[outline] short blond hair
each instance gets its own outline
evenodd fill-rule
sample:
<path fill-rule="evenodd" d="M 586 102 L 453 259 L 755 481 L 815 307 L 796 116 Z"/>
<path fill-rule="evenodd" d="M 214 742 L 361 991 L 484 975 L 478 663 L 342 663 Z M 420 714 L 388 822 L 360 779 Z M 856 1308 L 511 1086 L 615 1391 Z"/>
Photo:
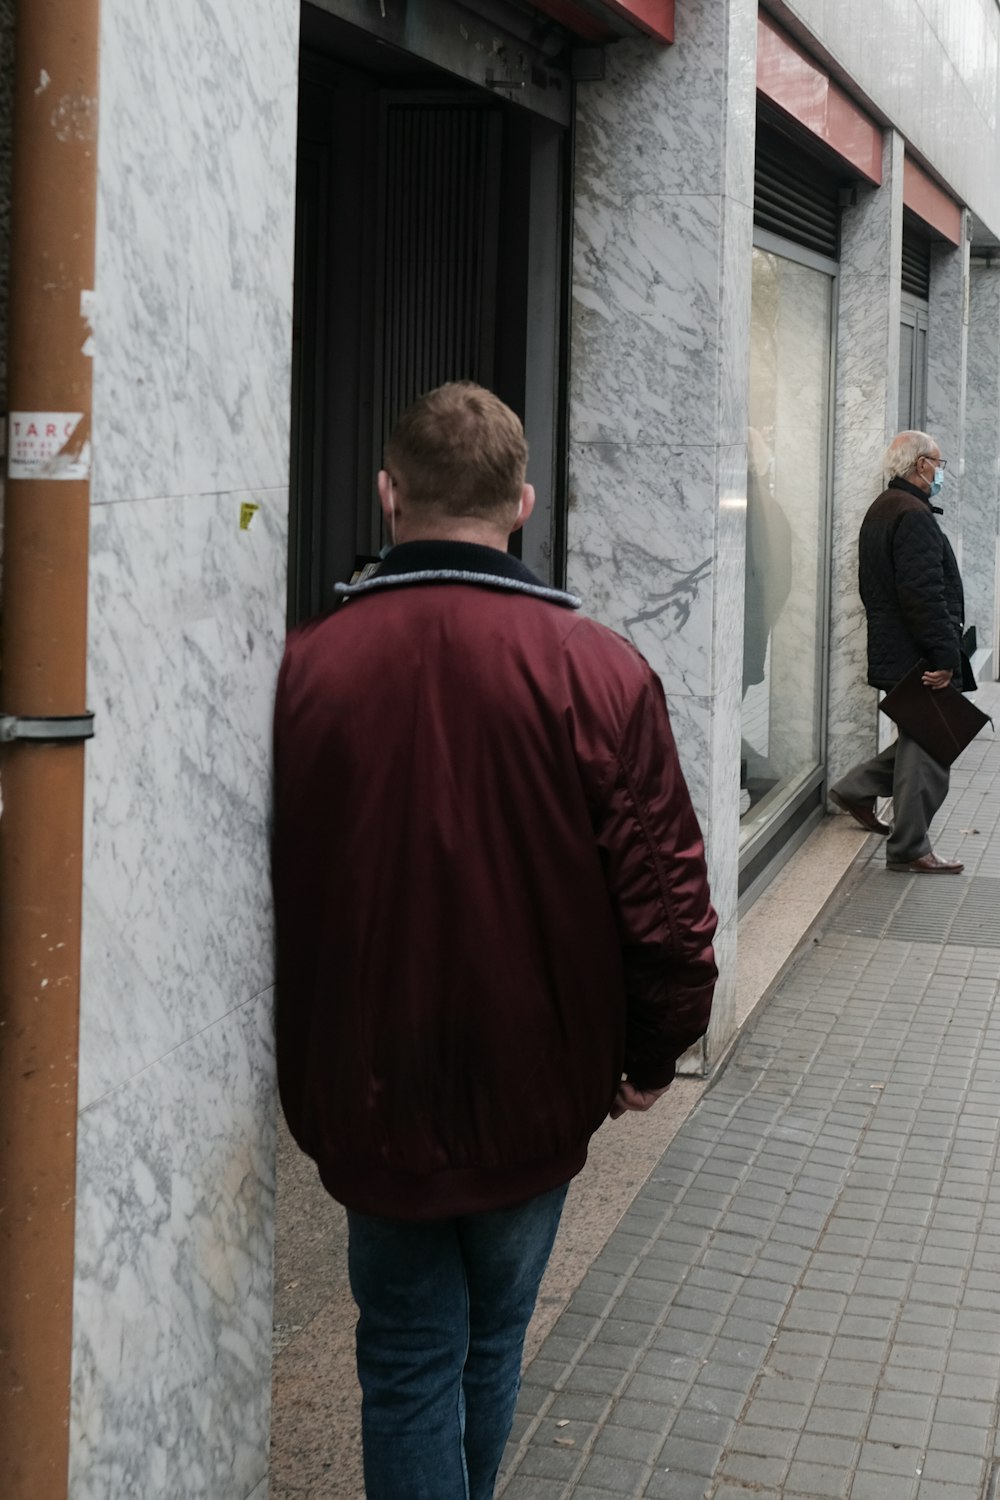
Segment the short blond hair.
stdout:
<path fill-rule="evenodd" d="M 397 421 L 385 450 L 385 469 L 401 487 L 409 505 L 431 508 L 453 517 L 493 517 L 515 508 L 520 500 L 527 465 L 528 449 L 520 419 L 498 396 L 471 381 L 447 383 L 418 398 Z"/>

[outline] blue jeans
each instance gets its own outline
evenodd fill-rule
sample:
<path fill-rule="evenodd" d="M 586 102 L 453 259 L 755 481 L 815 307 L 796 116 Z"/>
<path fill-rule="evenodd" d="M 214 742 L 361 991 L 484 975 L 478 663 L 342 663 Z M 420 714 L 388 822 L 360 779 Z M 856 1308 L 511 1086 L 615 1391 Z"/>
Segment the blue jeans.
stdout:
<path fill-rule="evenodd" d="M 513 1422 L 524 1338 L 556 1233 L 567 1190 L 564 1186 L 515 1207 L 427 1223 L 410 1223 L 348 1212 L 350 1283 L 360 1314 L 357 1327 L 357 1364 L 363 1394 L 362 1429 L 367 1500 L 491 1500 L 503 1450 Z"/>

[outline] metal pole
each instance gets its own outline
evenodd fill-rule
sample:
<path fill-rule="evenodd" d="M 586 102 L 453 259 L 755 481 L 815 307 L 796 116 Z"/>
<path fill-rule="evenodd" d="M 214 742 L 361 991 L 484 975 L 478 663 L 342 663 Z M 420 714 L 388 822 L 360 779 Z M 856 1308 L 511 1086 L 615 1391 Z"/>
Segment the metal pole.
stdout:
<path fill-rule="evenodd" d="M 0 771 L 4 808 L 0 823 L 0 1326 L 0 1492 L 6 1500 L 63 1500 L 67 1493 L 73 1280 L 84 751 L 80 738 L 45 740 L 47 722 L 84 714 L 85 704 L 91 369 L 88 320 L 93 282 L 97 126 L 98 0 L 17 0 L 10 296 L 8 476 L 5 505 L 2 709 L 10 739 L 0 746 Z M 53 721 L 52 736 L 68 732 Z"/>

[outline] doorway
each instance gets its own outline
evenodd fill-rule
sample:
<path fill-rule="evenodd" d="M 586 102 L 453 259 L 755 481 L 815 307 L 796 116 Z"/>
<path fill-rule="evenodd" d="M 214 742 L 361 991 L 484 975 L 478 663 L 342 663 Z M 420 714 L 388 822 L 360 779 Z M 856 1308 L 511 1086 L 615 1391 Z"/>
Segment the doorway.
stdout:
<path fill-rule="evenodd" d="M 451 379 L 472 379 L 496 391 L 524 420 L 538 505 L 516 547 L 543 580 L 560 585 L 565 575 L 563 374 L 566 269 L 564 217 L 567 131 L 517 105 L 376 41 L 340 20 L 305 6 L 300 90 L 293 356 L 289 616 L 292 623 L 329 607 L 334 582 L 347 581 L 376 557 L 384 539 L 374 485 L 385 441 L 397 416 L 418 394 Z"/>

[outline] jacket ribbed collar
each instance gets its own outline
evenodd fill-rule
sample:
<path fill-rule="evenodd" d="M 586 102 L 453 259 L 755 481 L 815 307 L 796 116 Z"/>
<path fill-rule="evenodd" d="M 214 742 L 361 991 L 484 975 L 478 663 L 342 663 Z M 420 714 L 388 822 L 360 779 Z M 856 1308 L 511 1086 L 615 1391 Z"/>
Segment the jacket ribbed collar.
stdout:
<path fill-rule="evenodd" d="M 375 574 L 356 584 L 335 584 L 335 594 L 345 599 L 384 591 L 390 588 L 423 584 L 460 583 L 500 590 L 543 599 L 573 609 L 579 608 L 582 602 L 578 596 L 548 586 L 518 559 L 496 548 L 468 542 L 427 540 L 402 543 L 392 548 L 382 560 Z"/>
<path fill-rule="evenodd" d="M 915 496 L 924 502 L 933 513 L 940 515 L 944 513 L 942 508 L 933 504 L 927 492 L 923 490 L 916 485 L 902 477 L 896 476 L 890 482 L 888 488 L 902 490 Z"/>

